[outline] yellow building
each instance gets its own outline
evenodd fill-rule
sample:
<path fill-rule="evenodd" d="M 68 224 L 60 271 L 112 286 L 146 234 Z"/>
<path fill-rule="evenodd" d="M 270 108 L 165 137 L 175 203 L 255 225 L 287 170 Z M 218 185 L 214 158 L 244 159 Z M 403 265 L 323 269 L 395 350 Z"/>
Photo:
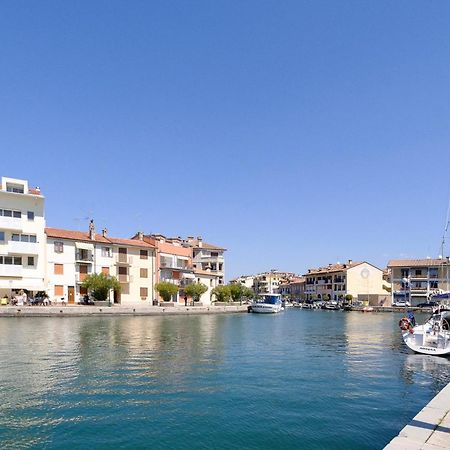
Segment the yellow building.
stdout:
<path fill-rule="evenodd" d="M 370 304 L 385 305 L 390 301 L 389 288 L 387 282 L 383 280 L 383 271 L 375 266 L 367 262 L 354 262 L 348 259 L 348 262 L 343 264 L 339 263 L 313 269 L 309 269 L 304 276 L 306 280 L 305 285 L 305 294 L 306 300 L 320 299 L 337 301 L 344 300 L 347 295 L 351 295 L 353 299 L 358 299 Z"/>

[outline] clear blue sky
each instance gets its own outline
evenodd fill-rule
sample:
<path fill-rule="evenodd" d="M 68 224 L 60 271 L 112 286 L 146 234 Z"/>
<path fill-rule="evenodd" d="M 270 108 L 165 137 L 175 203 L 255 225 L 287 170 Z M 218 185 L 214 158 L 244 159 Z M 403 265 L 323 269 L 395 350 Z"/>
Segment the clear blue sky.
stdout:
<path fill-rule="evenodd" d="M 127 237 L 139 230 L 174 235 L 202 235 L 205 240 L 227 247 L 227 278 L 274 268 L 302 273 L 308 268 L 352 258 L 384 266 L 389 258 L 437 256 L 450 193 L 450 2 L 442 0 L 304 1 L 116 1 L 38 2 L 11 0 L 0 4 L 0 129 L 1 175 L 28 179 L 46 194 L 47 225 L 75 229 L 87 228 L 86 216 L 94 217 L 98 228 L 107 226 L 111 235 Z"/>

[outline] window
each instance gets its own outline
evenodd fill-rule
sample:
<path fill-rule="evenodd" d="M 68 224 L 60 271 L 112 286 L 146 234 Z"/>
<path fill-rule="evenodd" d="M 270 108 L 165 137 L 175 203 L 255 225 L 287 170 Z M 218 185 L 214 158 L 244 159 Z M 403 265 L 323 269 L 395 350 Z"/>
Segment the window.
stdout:
<path fill-rule="evenodd" d="M 3 210 L 3 216 L 8 217 L 12 217 L 12 211 L 10 210 Z"/>
<path fill-rule="evenodd" d="M 127 253 L 127 248 L 122 248 L 120 246 L 118 250 L 119 254 L 123 254 L 126 255 Z"/>
<path fill-rule="evenodd" d="M 29 242 L 34 243 L 38 242 L 37 241 L 36 235 L 30 235 L 29 238 Z"/>
<path fill-rule="evenodd" d="M 128 270 L 127 270 L 128 268 L 123 266 L 119 266 L 118 269 L 118 274 L 121 275 L 128 275 Z"/>
<path fill-rule="evenodd" d="M 148 278 L 148 269 L 146 268 L 141 268 L 140 271 L 140 277 L 143 278 Z"/>
<path fill-rule="evenodd" d="M 63 296 L 64 294 L 64 286 L 60 285 L 55 285 L 54 288 L 54 292 L 55 296 Z"/>
<path fill-rule="evenodd" d="M 27 265 L 30 266 L 34 266 L 34 257 L 30 256 L 27 259 Z"/>
<path fill-rule="evenodd" d="M 416 269 L 415 271 L 415 275 L 417 276 L 421 276 L 422 274 L 422 270 L 420 269 Z"/>
<path fill-rule="evenodd" d="M 106 275 L 109 275 L 109 267 L 102 267 L 102 273 Z"/>
<path fill-rule="evenodd" d="M 219 253 L 217 252 L 211 252 L 211 257 L 218 257 L 219 255 Z"/>
<path fill-rule="evenodd" d="M 63 253 L 64 249 L 64 247 L 63 242 L 59 241 L 55 241 L 54 244 L 54 252 L 57 253 Z"/>
<path fill-rule="evenodd" d="M 148 251 L 146 250 L 140 250 L 140 259 L 148 259 Z"/>
<path fill-rule="evenodd" d="M 146 287 L 141 287 L 140 290 L 140 295 L 142 299 L 143 299 L 147 298 L 148 294 L 148 288 Z"/>
<path fill-rule="evenodd" d="M 63 275 L 64 273 L 64 268 L 63 264 L 56 264 L 55 262 L 54 267 L 54 274 Z"/>
<path fill-rule="evenodd" d="M 24 192 L 24 187 L 23 185 L 13 184 L 8 183 L 6 186 L 7 193 L 8 192 L 19 193 L 23 194 Z"/>
<path fill-rule="evenodd" d="M 33 211 L 29 211 L 28 210 L 27 215 L 28 220 L 33 221 L 34 221 L 34 219 L 35 215 Z"/>
<path fill-rule="evenodd" d="M 112 256 L 111 249 L 110 247 L 102 247 L 102 257 L 110 257 Z"/>
<path fill-rule="evenodd" d="M 14 257 L 12 258 L 13 260 L 13 264 L 16 265 L 22 265 L 22 258 L 20 257 Z"/>
<path fill-rule="evenodd" d="M 0 241 L 4 241 L 5 239 L 5 232 L 1 231 L 0 232 Z"/>

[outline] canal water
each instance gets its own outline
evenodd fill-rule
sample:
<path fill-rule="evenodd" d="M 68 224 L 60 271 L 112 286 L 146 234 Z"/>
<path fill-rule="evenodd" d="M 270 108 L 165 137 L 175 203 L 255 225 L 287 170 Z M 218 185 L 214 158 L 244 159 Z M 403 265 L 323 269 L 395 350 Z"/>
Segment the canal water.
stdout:
<path fill-rule="evenodd" d="M 244 314 L 158 317 L 6 318 L 0 320 L 0 446 L 4 449 L 38 448 L 57 449 L 106 448 L 197 449 L 381 449 L 450 380 L 450 360 L 412 354 L 403 345 L 398 327 L 399 314 L 300 310 L 292 309 L 277 315 Z"/>

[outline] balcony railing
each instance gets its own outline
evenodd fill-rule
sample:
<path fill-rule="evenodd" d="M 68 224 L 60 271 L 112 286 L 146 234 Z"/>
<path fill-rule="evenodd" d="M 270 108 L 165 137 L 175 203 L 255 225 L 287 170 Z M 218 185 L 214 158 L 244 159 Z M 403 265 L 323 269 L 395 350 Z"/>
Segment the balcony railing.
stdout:
<path fill-rule="evenodd" d="M 0 216 L 0 229 L 15 230 L 22 230 L 22 219 L 20 218 L 8 217 Z"/>
<path fill-rule="evenodd" d="M 93 261 L 93 255 L 90 251 L 89 253 L 83 252 L 77 252 L 76 255 L 76 261 L 88 262 L 88 263 Z"/>
<path fill-rule="evenodd" d="M 116 259 L 116 264 L 122 264 L 131 265 L 133 262 L 133 257 L 126 254 L 121 254 L 119 253 Z"/>
<path fill-rule="evenodd" d="M 22 265 L 18 265 L 0 264 L 0 276 L 2 276 L 21 277 L 23 273 L 23 269 Z"/>
<path fill-rule="evenodd" d="M 13 241 L 9 241 L 8 244 L 8 252 L 11 253 L 20 254 L 35 255 L 39 254 L 39 244 L 37 243 L 29 242 Z"/>

